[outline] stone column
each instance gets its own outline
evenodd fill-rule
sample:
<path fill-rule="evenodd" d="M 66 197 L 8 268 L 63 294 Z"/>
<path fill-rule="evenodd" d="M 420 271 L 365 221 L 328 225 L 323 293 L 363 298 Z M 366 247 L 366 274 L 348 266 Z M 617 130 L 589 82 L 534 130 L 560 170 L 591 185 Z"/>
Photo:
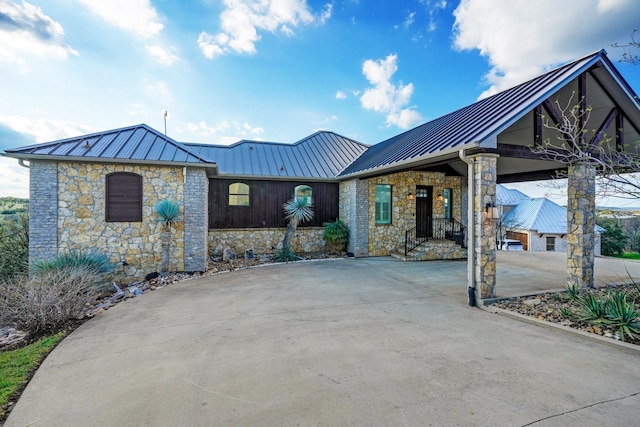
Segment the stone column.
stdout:
<path fill-rule="evenodd" d="M 369 225 L 368 180 L 353 179 L 340 184 L 340 188 L 341 194 L 340 198 L 341 202 L 340 219 L 348 225 L 350 233 L 347 250 L 352 253 L 357 257 L 364 257 L 368 256 Z"/>
<path fill-rule="evenodd" d="M 208 246 L 208 187 L 209 181 L 205 170 L 201 168 L 187 168 L 186 173 L 184 193 L 184 271 L 205 271 L 207 268 Z"/>
<path fill-rule="evenodd" d="M 49 162 L 31 161 L 30 166 L 30 192 L 29 215 L 29 263 L 32 267 L 34 262 L 50 259 L 57 255 L 58 251 L 58 171 L 56 162 Z"/>
<path fill-rule="evenodd" d="M 591 164 L 581 164 L 569 166 L 568 173 L 567 240 L 567 269 L 568 277 L 567 286 L 594 287 L 594 244 L 595 222 L 595 179 L 596 173 L 595 166 Z"/>
<path fill-rule="evenodd" d="M 494 154 L 480 154 L 469 157 L 474 161 L 474 234 L 475 264 L 474 268 L 476 291 L 476 299 L 495 298 L 496 270 L 496 238 L 495 233 L 496 219 L 488 219 L 485 210 L 487 205 L 495 206 L 496 200 L 497 160 L 499 156 Z"/>

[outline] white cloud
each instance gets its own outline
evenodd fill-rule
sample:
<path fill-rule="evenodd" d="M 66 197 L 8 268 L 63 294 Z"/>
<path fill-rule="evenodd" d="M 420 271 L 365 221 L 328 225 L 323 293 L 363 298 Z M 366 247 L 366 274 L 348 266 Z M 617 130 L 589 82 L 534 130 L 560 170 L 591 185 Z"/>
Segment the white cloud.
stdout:
<path fill-rule="evenodd" d="M 335 95 L 335 98 L 341 100 L 348 98 L 344 91 L 338 90 Z"/>
<path fill-rule="evenodd" d="M 191 122 L 187 123 L 187 128 L 189 132 L 206 137 L 212 136 L 224 131 L 229 130 L 230 126 L 229 122 L 226 120 L 216 125 L 210 126 L 205 121 L 201 121 L 196 124 Z"/>
<path fill-rule="evenodd" d="M 373 60 L 369 59 L 364 62 L 362 71 L 367 80 L 371 83 L 372 87 L 366 89 L 360 99 L 362 107 L 366 109 L 386 114 L 387 116 L 386 122 L 387 126 L 395 126 L 405 129 L 409 127 L 422 119 L 421 115 L 417 112 L 413 106 L 407 107 L 410 101 L 414 88 L 412 83 L 404 85 L 400 82 L 397 86 L 391 82 L 391 78 L 397 70 L 397 55 L 393 54 L 388 56 L 383 60 Z"/>
<path fill-rule="evenodd" d="M 145 84 L 145 91 L 148 95 L 152 96 L 157 99 L 161 99 L 161 100 L 169 103 L 173 102 L 172 94 L 167 84 L 163 81 L 151 82 L 147 81 Z"/>
<path fill-rule="evenodd" d="M 480 96 L 485 97 L 523 82 L 548 69 L 591 52 L 609 47 L 613 42 L 626 42 L 632 29 L 637 27 L 640 10 L 640 2 L 633 0 L 541 0 L 534 2 L 527 0 L 515 0 L 507 2 L 500 0 L 462 0 L 454 12 L 454 47 L 463 50 L 478 49 L 481 55 L 487 57 L 492 68 L 484 78 L 491 87 Z M 616 55 L 615 51 L 609 49 L 612 54 Z"/>
<path fill-rule="evenodd" d="M 220 14 L 220 25 L 221 31 L 215 36 L 203 30 L 199 36 L 197 42 L 203 53 L 209 59 L 226 54 L 233 53 L 241 54 L 245 53 L 252 54 L 256 52 L 256 43 L 260 38 L 259 31 L 265 31 L 273 33 L 280 32 L 291 37 L 294 33 L 293 28 L 315 22 L 322 24 L 331 17 L 332 5 L 328 3 L 320 16 L 314 16 L 309 9 L 305 0 L 223 0 L 226 9 Z"/>
<path fill-rule="evenodd" d="M 264 134 L 264 128 L 253 126 L 246 122 L 242 123 L 238 122 L 231 122 L 225 120 L 212 126 L 203 121 L 196 123 L 189 122 L 187 125 L 187 131 L 191 133 L 194 138 L 207 138 L 211 143 L 227 145 L 246 139 L 259 141 L 263 139 L 259 136 Z"/>
<path fill-rule="evenodd" d="M 64 31 L 62 26 L 44 13 L 41 8 L 24 1 L 19 5 L 9 0 L 0 0 L 0 61 L 13 65 L 17 65 L 24 72 L 31 71 L 26 62 L 19 53 L 27 53 L 42 57 L 53 57 L 59 59 L 65 59 L 70 55 L 78 55 L 77 51 L 64 43 Z"/>
<path fill-rule="evenodd" d="M 131 116 L 145 116 L 147 113 L 145 104 L 135 103 L 128 108 L 124 110 Z"/>
<path fill-rule="evenodd" d="M 171 48 L 166 48 L 162 46 L 158 45 L 148 45 L 144 47 L 154 60 L 162 65 L 169 66 L 171 65 L 180 59 L 175 53 L 175 49 Z"/>
<path fill-rule="evenodd" d="M 36 142 L 47 142 L 59 139 L 96 132 L 96 128 L 78 123 L 60 120 L 42 119 L 34 119 L 22 116 L 12 115 L 0 114 L 0 123 L 13 130 L 20 133 L 32 136 Z"/>
<path fill-rule="evenodd" d="M 93 0 L 78 0 L 84 5 L 93 12 L 110 24 L 121 28 L 131 33 L 143 38 L 150 38 L 159 34 L 163 28 L 163 24 L 159 22 L 159 18 L 155 9 L 151 4 L 150 0 L 111 0 L 107 1 Z"/>
<path fill-rule="evenodd" d="M 403 23 L 404 28 L 407 29 L 411 27 L 414 22 L 415 14 L 417 13 L 411 11 L 405 19 Z"/>

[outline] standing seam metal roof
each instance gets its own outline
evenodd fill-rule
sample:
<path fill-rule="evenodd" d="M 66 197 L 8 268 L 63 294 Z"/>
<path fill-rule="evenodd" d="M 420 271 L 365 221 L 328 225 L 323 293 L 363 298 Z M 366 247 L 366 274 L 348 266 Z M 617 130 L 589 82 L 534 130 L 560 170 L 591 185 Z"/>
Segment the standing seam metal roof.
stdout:
<path fill-rule="evenodd" d="M 481 144 L 492 144 L 490 138 L 517 119 L 554 92 L 562 85 L 602 59 L 607 61 L 604 51 L 600 51 L 548 72 L 536 78 L 477 102 L 374 145 L 351 165 L 343 171 L 341 175 L 347 175 L 366 171 L 450 149 L 474 143 Z"/>

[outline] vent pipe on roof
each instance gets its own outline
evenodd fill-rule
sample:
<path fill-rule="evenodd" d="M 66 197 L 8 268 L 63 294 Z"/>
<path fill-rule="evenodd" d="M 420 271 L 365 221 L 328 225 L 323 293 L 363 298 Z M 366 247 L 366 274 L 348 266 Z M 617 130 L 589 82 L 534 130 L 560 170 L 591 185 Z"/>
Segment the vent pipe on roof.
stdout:
<path fill-rule="evenodd" d="M 474 162 L 464 154 L 464 148 L 459 151 L 459 158 L 468 165 L 468 189 L 467 193 L 468 200 L 467 204 L 468 210 L 467 217 L 468 231 L 467 235 L 468 283 L 468 300 L 470 306 L 476 306 L 475 289 L 475 226 L 474 203 Z"/>

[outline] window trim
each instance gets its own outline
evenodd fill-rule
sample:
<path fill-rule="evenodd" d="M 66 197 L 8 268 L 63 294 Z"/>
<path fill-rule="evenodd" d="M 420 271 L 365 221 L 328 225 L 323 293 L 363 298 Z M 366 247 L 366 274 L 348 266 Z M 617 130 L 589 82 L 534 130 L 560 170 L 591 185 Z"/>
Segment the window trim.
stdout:
<path fill-rule="evenodd" d="M 230 207 L 251 207 L 251 186 L 245 182 L 241 182 L 237 181 L 238 182 L 233 182 L 228 185 L 227 202 Z M 243 204 L 231 203 L 231 196 L 239 197 L 237 196 L 246 196 L 247 200 L 247 204 Z M 235 185 L 240 185 L 246 187 L 247 192 L 245 193 L 234 192 L 233 194 L 231 191 L 231 187 Z"/>
<path fill-rule="evenodd" d="M 139 174 L 131 172 L 122 172 L 121 171 L 108 173 L 105 177 L 105 222 L 142 222 L 143 198 L 144 187 L 143 186 L 143 177 Z M 111 179 L 117 177 L 127 177 L 131 178 L 131 184 L 135 178 L 135 187 L 137 187 L 139 194 L 138 199 L 127 203 L 127 206 L 135 204 L 135 211 L 130 217 L 120 216 L 112 211 L 117 208 L 113 207 L 114 202 L 112 199 L 115 188 L 110 187 L 114 185 Z"/>
<path fill-rule="evenodd" d="M 388 225 L 392 224 L 392 193 L 393 189 L 391 184 L 375 184 L 375 198 L 374 217 L 374 221 L 376 225 Z M 385 201 L 378 201 L 379 190 L 383 189 L 388 189 L 387 194 L 388 192 L 388 205 L 387 209 L 384 209 L 384 205 Z M 388 219 L 386 221 L 384 218 L 385 212 L 388 216 Z M 379 192 L 382 194 L 382 191 Z"/>
<path fill-rule="evenodd" d="M 556 237 L 554 236 L 546 236 L 545 245 L 546 251 L 555 252 L 556 250 Z M 550 249 L 550 240 L 552 243 L 552 249 Z"/>

